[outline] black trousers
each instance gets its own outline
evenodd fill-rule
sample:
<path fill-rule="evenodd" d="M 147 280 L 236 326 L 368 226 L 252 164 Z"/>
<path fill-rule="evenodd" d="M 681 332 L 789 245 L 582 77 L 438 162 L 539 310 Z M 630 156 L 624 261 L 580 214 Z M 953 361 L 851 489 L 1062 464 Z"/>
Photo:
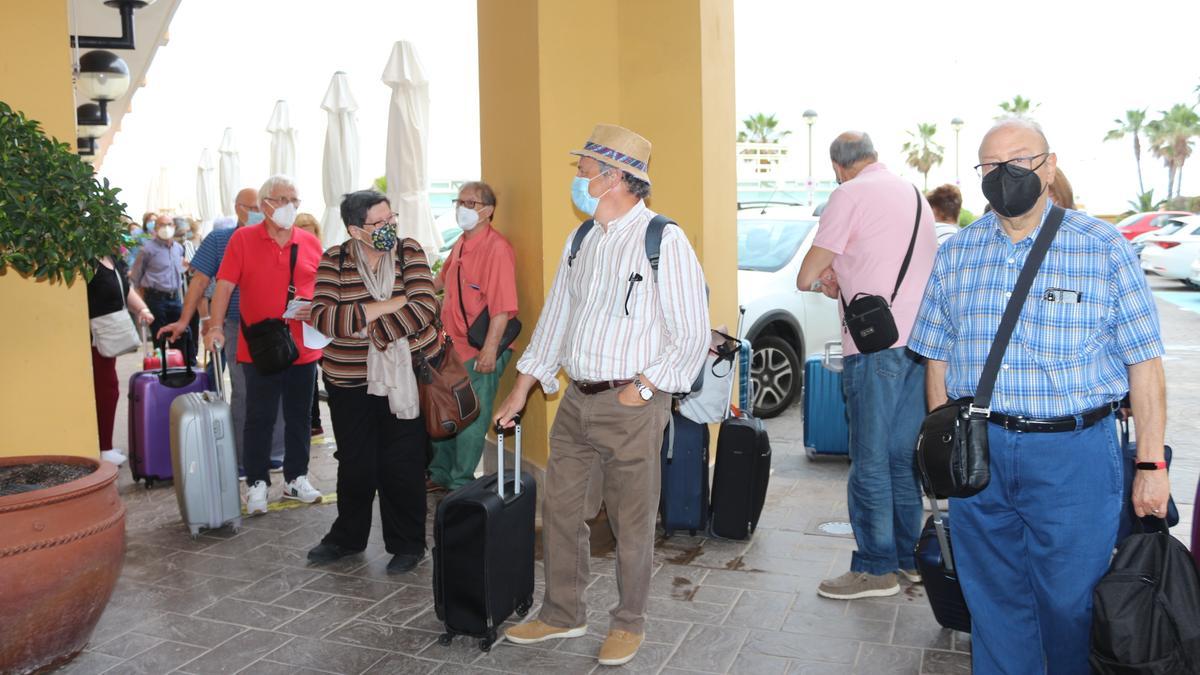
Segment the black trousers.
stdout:
<path fill-rule="evenodd" d="M 311 407 L 312 383 L 317 368 L 316 363 L 294 364 L 279 373 L 271 375 L 260 375 L 251 363 L 238 363 L 244 375 L 246 395 L 246 419 L 243 435 L 243 463 L 246 473 L 246 484 L 251 485 L 260 480 L 271 484 L 269 473 L 273 434 L 282 401 L 285 449 L 283 470 L 286 483 L 307 474 L 311 447 Z"/>
<path fill-rule="evenodd" d="M 337 448 L 334 456 L 338 461 L 337 490 L 338 517 L 322 541 L 357 550 L 365 549 L 368 543 L 375 493 L 379 494 L 383 536 L 386 549 L 391 554 L 421 554 L 425 551 L 426 499 L 424 480 L 427 437 L 423 419 L 400 420 L 390 411 L 386 397 L 368 395 L 365 387 L 339 387 L 326 380 L 332 422 Z"/>

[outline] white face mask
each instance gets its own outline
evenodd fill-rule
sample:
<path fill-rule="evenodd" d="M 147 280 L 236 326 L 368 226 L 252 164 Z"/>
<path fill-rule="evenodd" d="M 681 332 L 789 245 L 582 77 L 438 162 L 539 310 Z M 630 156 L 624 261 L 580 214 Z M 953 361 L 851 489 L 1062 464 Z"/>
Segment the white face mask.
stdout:
<path fill-rule="evenodd" d="M 297 215 L 296 207 L 293 204 L 289 203 L 281 207 L 277 208 L 271 216 L 271 220 L 279 227 L 283 229 L 290 229 L 293 225 Z"/>
<path fill-rule="evenodd" d="M 456 208 L 456 220 L 459 227 L 465 231 L 471 231 L 479 224 L 480 218 L 478 213 L 474 210 L 461 205 Z"/>
<path fill-rule="evenodd" d="M 155 233 L 158 238 L 164 240 L 170 240 L 174 237 L 175 231 L 175 227 L 172 225 L 164 225 L 156 229 Z"/>

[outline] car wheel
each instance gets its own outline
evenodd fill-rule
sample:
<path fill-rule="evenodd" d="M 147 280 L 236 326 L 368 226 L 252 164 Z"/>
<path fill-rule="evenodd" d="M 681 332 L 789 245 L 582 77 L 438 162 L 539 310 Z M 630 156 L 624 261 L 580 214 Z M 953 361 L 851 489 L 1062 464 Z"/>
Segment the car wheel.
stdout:
<path fill-rule="evenodd" d="M 751 366 L 752 392 L 753 397 L 752 402 L 755 416 L 762 418 L 769 418 L 777 416 L 789 407 L 798 395 L 802 380 L 802 364 L 793 347 L 784 339 L 774 335 L 761 337 L 753 341 L 754 345 Z"/>
<path fill-rule="evenodd" d="M 1186 287 L 1193 289 L 1200 289 L 1200 284 L 1195 282 L 1190 279 L 1183 279 L 1182 281 Z"/>

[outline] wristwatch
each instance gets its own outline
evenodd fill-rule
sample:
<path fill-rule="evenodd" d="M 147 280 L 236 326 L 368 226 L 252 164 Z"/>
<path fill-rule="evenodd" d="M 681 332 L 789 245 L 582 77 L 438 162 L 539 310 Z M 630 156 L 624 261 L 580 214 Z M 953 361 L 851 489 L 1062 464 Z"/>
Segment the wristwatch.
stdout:
<path fill-rule="evenodd" d="M 640 397 L 643 401 L 650 401 L 654 394 L 652 389 L 644 384 L 640 378 L 635 377 L 633 382 L 637 390 Z"/>

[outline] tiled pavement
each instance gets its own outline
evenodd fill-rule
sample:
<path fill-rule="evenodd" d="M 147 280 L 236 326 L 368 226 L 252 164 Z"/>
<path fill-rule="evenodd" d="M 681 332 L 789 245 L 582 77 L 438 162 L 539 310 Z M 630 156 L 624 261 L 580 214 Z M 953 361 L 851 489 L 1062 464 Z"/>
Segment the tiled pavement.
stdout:
<path fill-rule="evenodd" d="M 87 650 L 59 672 L 70 673 L 383 673 L 603 673 L 595 659 L 616 594 L 611 551 L 594 556 L 587 598 L 591 608 L 588 637 L 527 647 L 500 642 L 486 655 L 464 637 L 445 647 L 436 644 L 440 628 L 432 609 L 430 562 L 401 577 L 385 575 L 386 555 L 376 526 L 366 553 L 325 568 L 307 567 L 303 553 L 316 543 L 334 517 L 333 505 L 283 510 L 245 521 L 242 531 L 217 530 L 192 540 L 180 524 L 172 490 L 134 486 L 122 471 L 122 492 L 128 507 L 128 552 L 120 582 Z M 921 587 L 906 585 L 897 597 L 847 602 L 820 599 L 813 590 L 820 579 L 846 570 L 854 541 L 818 533 L 820 522 L 845 520 L 845 461 L 810 461 L 802 454 L 799 408 L 767 423 L 776 455 L 768 502 L 759 530 L 750 542 L 728 542 L 678 535 L 657 541 L 646 642 L 634 661 L 617 671 L 644 673 L 969 673 L 970 636 L 942 629 L 934 621 Z M 1197 405 L 1200 339 L 1194 315 L 1160 302 L 1171 358 L 1168 372 L 1173 410 Z M 1169 430 L 1177 451 L 1177 494 L 1186 518 L 1176 535 L 1186 533 L 1200 454 L 1194 420 L 1177 415 Z M 332 489 L 336 469 L 331 443 L 314 444 L 312 475 L 319 488 Z"/>

